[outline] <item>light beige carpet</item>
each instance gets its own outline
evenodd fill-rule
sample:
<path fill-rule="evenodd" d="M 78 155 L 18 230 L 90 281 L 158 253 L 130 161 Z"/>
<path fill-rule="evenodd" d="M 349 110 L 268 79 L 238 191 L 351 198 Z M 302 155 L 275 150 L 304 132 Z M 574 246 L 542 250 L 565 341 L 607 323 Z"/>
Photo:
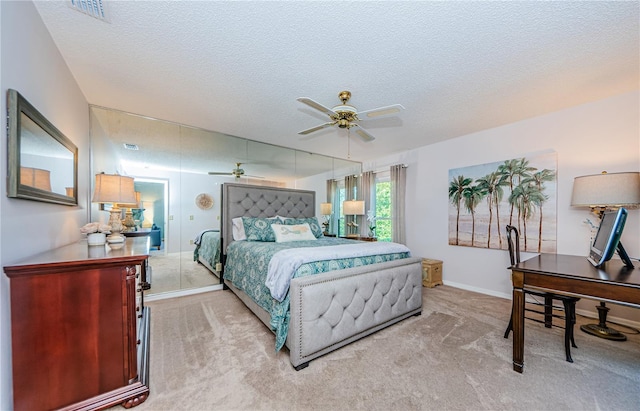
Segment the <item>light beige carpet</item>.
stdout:
<path fill-rule="evenodd" d="M 202 287 L 219 284 L 219 278 L 201 264 L 193 260 L 193 252 L 189 251 L 172 253 L 166 253 L 162 250 L 158 251 L 152 251 L 150 254 L 149 263 L 152 268 L 152 280 L 151 289 L 145 292 L 145 295 L 154 294 Z"/>
<path fill-rule="evenodd" d="M 150 398 L 135 409 L 142 410 L 636 410 L 640 408 L 640 336 L 631 334 L 628 342 L 607 341 L 586 334 L 576 329 L 576 342 L 579 348 L 572 350 L 574 364 L 564 361 L 563 329 L 545 329 L 542 325 L 530 321 L 526 322 L 525 371 L 521 375 L 512 370 L 512 340 L 502 338 L 510 312 L 510 301 L 444 286 L 423 290 L 424 312 L 313 361 L 303 371 L 295 371 L 289 363 L 287 351 L 274 353 L 274 336 L 229 290 L 151 302 L 151 329 Z"/>

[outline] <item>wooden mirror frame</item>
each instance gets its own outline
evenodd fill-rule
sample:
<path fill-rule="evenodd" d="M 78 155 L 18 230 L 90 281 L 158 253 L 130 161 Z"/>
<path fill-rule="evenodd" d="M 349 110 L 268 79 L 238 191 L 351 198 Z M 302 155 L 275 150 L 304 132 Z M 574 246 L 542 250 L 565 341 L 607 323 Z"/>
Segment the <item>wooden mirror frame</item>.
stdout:
<path fill-rule="evenodd" d="M 18 198 L 73 206 L 78 204 L 77 178 L 78 174 L 78 150 L 76 146 L 23 97 L 15 90 L 9 89 L 7 93 L 8 129 L 7 196 L 11 198 Z M 21 118 L 22 113 L 26 116 L 44 131 L 43 135 L 51 137 L 51 143 L 53 147 L 58 143 L 69 151 L 73 158 L 73 182 L 72 187 L 65 187 L 65 194 L 35 187 L 21 183 L 21 172 L 22 168 L 21 159 L 22 134 L 23 128 Z"/>

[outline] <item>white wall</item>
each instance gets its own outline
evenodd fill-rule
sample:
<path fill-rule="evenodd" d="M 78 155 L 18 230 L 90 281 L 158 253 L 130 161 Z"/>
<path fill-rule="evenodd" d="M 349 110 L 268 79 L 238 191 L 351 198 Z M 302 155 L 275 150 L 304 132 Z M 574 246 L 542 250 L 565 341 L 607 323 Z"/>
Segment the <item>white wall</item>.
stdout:
<path fill-rule="evenodd" d="M 640 171 L 640 94 L 636 91 L 519 122 L 480 132 L 421 148 L 417 152 L 388 157 L 364 164 L 365 171 L 396 163 L 408 163 L 407 176 L 407 244 L 416 256 L 443 260 L 443 277 L 446 284 L 506 298 L 511 296 L 508 253 L 504 251 L 448 245 L 448 169 L 501 161 L 551 150 L 557 152 L 558 207 L 557 212 L 557 252 L 563 254 L 586 255 L 591 232 L 583 221 L 591 216 L 588 210 L 570 207 L 573 179 L 577 176 L 599 173 L 604 170 L 609 172 Z M 640 257 L 640 210 L 630 210 L 622 240 L 631 257 Z M 609 304 L 611 315 L 640 320 L 639 311 Z M 581 302 L 580 308 L 594 311 L 594 302 Z"/>
<path fill-rule="evenodd" d="M 6 198 L 6 139 L 3 132 L 0 154 L 2 174 L 0 194 L 0 265 L 6 266 L 37 253 L 80 240 L 79 228 L 87 222 L 87 198 L 89 174 L 88 146 L 89 126 L 88 105 L 44 25 L 32 2 L 0 1 L 1 79 L 1 113 L 6 113 L 6 90 L 12 88 L 19 92 L 79 148 L 79 168 L 78 181 L 79 205 L 74 207 L 17 199 Z M 12 396 L 9 285 L 7 278 L 3 273 L 0 277 L 0 367 L 0 410 L 12 409 Z M 6 129 L 6 120 L 3 115 L 2 130 Z"/>

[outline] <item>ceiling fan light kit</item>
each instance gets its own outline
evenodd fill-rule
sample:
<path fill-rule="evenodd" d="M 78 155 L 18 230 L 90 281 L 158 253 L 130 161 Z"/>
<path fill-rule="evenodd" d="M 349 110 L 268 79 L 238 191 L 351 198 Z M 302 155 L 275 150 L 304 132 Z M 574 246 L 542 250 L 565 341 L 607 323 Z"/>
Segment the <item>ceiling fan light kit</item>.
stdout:
<path fill-rule="evenodd" d="M 309 134 L 331 126 L 336 126 L 342 129 L 350 129 L 357 126 L 356 134 L 362 138 L 366 142 L 376 139 L 357 122 L 363 119 L 380 117 L 398 113 L 405 108 L 399 104 L 387 106 L 365 111 L 359 113 L 355 107 L 347 104 L 351 96 L 351 92 L 345 90 L 340 92 L 338 97 L 343 104 L 335 106 L 331 109 L 306 97 L 300 97 L 297 100 L 329 116 L 331 121 L 299 132 L 298 134 L 303 135 Z"/>

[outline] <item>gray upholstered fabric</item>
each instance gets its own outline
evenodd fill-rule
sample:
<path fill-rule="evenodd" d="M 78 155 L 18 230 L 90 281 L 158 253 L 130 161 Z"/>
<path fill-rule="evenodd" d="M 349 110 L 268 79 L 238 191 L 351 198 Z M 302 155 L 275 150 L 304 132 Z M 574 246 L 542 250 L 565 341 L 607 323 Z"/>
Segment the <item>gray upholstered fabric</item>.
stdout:
<path fill-rule="evenodd" d="M 422 275 L 421 258 L 409 258 L 378 264 L 374 264 L 293 279 L 290 287 L 291 317 L 286 345 L 290 351 L 290 361 L 295 368 L 318 357 L 390 325 L 421 312 L 422 305 L 421 290 Z M 298 218 L 315 216 L 315 192 L 238 184 L 224 184 L 222 188 L 222 216 L 221 233 L 223 240 L 223 251 L 232 240 L 232 219 L 241 216 L 259 217 L 272 217 L 277 216 Z M 268 326 L 269 314 L 248 298 L 244 293 L 225 281 L 234 293 Z"/>
<path fill-rule="evenodd" d="M 232 232 L 232 219 L 238 217 L 275 217 L 276 215 L 284 217 L 303 218 L 315 216 L 315 191 L 299 190 L 262 186 L 255 186 L 243 184 L 225 183 L 222 187 L 222 216 L 221 233 L 223 244 L 223 253 L 226 253 L 227 246 L 233 241 Z"/>
<path fill-rule="evenodd" d="M 380 264 L 363 266 L 293 279 L 290 287 L 291 317 L 287 345 L 290 350 L 290 360 L 295 367 L 410 316 L 421 312 L 422 302 L 422 285 L 421 258 L 409 258 Z"/>

